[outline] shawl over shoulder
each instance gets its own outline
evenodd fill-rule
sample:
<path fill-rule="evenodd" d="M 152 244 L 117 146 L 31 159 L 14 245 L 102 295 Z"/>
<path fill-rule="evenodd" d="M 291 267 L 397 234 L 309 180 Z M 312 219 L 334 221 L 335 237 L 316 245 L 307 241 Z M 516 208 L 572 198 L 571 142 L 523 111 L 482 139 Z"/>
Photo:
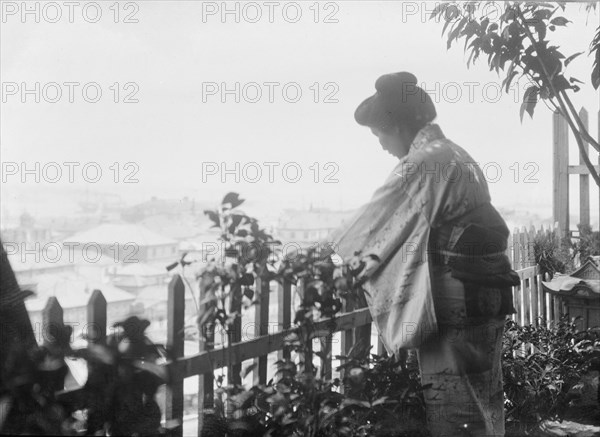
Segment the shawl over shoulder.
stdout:
<path fill-rule="evenodd" d="M 378 271 L 365 284 L 370 311 L 383 343 L 389 353 L 397 353 L 400 348 L 417 347 L 430 335 L 438 330 L 433 304 L 428 253 L 428 246 L 431 230 L 441 223 L 454 219 L 490 201 L 489 191 L 483 174 L 473 159 L 460 147 L 446 139 L 437 124 L 429 124 L 418 133 L 406 156 L 402 158 L 385 182 L 374 194 L 370 201 L 365 205 L 346 223 L 330 235 L 337 254 L 346 260 L 359 250 L 362 255 L 374 254 L 383 261 Z"/>

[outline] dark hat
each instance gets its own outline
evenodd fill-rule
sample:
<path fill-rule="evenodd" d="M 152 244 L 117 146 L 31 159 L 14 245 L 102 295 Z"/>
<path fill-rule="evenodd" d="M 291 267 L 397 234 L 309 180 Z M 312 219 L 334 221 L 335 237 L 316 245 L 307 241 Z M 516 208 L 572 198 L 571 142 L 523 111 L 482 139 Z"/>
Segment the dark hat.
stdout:
<path fill-rule="evenodd" d="M 401 121 L 411 124 L 419 124 L 423 125 L 434 119 L 436 115 L 435 107 L 430 97 L 422 88 L 418 87 L 416 77 L 410 72 L 398 72 L 384 75 L 378 78 L 375 84 L 376 93 L 362 102 L 355 111 L 355 120 L 361 125 L 383 129 Z"/>

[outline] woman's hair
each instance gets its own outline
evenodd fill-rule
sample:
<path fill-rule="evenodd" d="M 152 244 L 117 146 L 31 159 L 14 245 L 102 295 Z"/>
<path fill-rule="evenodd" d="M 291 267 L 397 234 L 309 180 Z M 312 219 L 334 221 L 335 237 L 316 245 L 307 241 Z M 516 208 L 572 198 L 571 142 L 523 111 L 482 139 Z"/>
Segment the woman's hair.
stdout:
<path fill-rule="evenodd" d="M 428 93 L 418 86 L 416 77 L 408 72 L 400 72 L 381 76 L 375 83 L 376 94 L 364 101 L 356 110 L 355 117 L 359 124 L 377 128 L 381 130 L 386 131 L 395 126 L 406 128 L 411 132 L 415 134 L 428 123 L 434 120 L 437 114 L 432 100 Z"/>

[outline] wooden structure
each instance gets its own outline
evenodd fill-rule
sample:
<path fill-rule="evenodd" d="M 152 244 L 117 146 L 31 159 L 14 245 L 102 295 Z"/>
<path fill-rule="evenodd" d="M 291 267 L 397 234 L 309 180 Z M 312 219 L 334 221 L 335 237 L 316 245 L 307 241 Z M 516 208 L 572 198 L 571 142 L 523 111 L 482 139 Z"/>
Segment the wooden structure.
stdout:
<path fill-rule="evenodd" d="M 544 290 L 561 299 L 568 309 L 569 315 L 571 318 L 578 317 L 577 325 L 579 329 L 585 330 L 589 328 L 600 326 L 600 269 L 596 263 L 590 258 L 583 263 L 581 267 L 571 274 L 558 276 L 547 282 L 543 283 Z"/>
<path fill-rule="evenodd" d="M 534 243 L 535 238 L 543 235 L 555 238 L 560 242 L 561 230 L 556 223 L 553 227 L 535 229 L 532 225 L 529 229 L 523 227 L 521 229 L 515 228 L 509 237 L 507 250 L 506 252 L 514 268 L 522 279 L 519 286 L 513 287 L 513 299 L 515 308 L 518 312 L 511 317 L 521 325 L 536 324 L 542 319 L 549 325 L 560 318 L 560 316 L 566 313 L 567 309 L 562 300 L 543 289 L 542 283 L 544 279 L 536 262 Z"/>
<path fill-rule="evenodd" d="M 246 360 L 254 360 L 253 379 L 254 384 L 267 384 L 268 358 L 270 353 L 281 357 L 290 357 L 290 351 L 284 344 L 284 339 L 291 333 L 293 297 L 295 293 L 302 293 L 302 284 L 295 286 L 289 283 L 279 284 L 277 289 L 278 321 L 278 332 L 268 332 L 269 301 L 274 292 L 269 292 L 269 280 L 257 278 L 256 288 L 260 304 L 254 307 L 254 338 L 242 342 L 242 323 L 234 324 L 232 332 L 228 333 L 228 344 L 214 349 L 211 340 L 200 343 L 200 353 L 190 356 L 184 356 L 184 341 L 185 285 L 179 275 L 173 277 L 168 290 L 168 333 L 167 346 L 172 352 L 174 359 L 166 364 L 175 376 L 168 384 L 164 408 L 166 423 L 179 423 L 183 420 L 184 394 L 183 387 L 185 378 L 199 375 L 198 396 L 198 430 L 202 429 L 203 413 L 212 409 L 214 396 L 214 373 L 222 368 L 228 368 L 228 383 L 240 382 L 241 365 Z M 542 289 L 538 268 L 527 254 L 531 245 L 524 241 L 531 237 L 531 232 L 514 232 L 511 241 L 516 242 L 509 249 L 519 265 L 528 264 L 517 270 L 521 280 L 520 285 L 513 288 L 515 306 L 518 312 L 513 318 L 521 324 L 539 323 L 541 318 L 550 322 L 557 319 L 563 310 L 559 301 Z M 322 333 L 339 332 L 341 340 L 341 354 L 347 354 L 358 339 L 369 345 L 371 340 L 371 317 L 368 308 L 355 308 L 347 303 L 343 313 L 332 319 L 325 319 L 315 323 L 315 337 L 321 336 L 320 353 L 320 376 L 331 376 L 332 363 L 331 336 Z M 89 341 L 100 341 L 107 331 L 106 320 L 106 303 L 100 291 L 95 289 L 88 304 L 87 323 L 95 328 Z M 56 299 L 50 298 L 44 312 L 45 324 L 63 324 L 62 309 Z M 60 394 L 64 398 L 77 395 L 78 389 Z M 178 427 L 172 434 L 182 436 L 182 428 Z M 230 302 L 232 310 L 238 306 L 240 302 Z M 382 345 L 378 343 L 375 350 L 382 353 Z M 309 355 L 305 360 L 312 361 Z"/>
<path fill-rule="evenodd" d="M 570 213 L 569 202 L 569 175 L 579 175 L 579 202 L 580 206 L 579 219 L 580 224 L 590 224 L 590 173 L 583 160 L 580 152 L 579 157 L 579 164 L 570 166 L 568 149 L 569 141 L 569 128 L 566 120 L 556 111 L 553 116 L 553 221 L 557 222 L 562 234 L 571 236 L 569 218 Z M 589 120 L 587 109 L 582 108 L 578 114 L 583 124 L 587 129 Z M 596 160 L 590 159 L 592 163 L 597 160 L 596 171 L 600 173 L 600 156 Z M 587 143 L 584 150 L 589 154 L 589 147 Z M 598 117 L 598 124 L 600 133 L 600 111 Z M 598 193 L 598 189 L 592 189 L 592 192 Z"/>

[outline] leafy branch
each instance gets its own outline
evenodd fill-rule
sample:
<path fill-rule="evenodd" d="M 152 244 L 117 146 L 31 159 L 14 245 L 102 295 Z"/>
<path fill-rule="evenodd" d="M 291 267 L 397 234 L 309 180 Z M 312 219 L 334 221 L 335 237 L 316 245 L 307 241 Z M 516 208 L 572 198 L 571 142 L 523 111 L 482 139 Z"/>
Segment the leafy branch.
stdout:
<path fill-rule="evenodd" d="M 525 77 L 532 83 L 525 91 L 520 109 L 521 121 L 526 111 L 532 118 L 536 104 L 540 101 L 549 104 L 564 117 L 575 138 L 582 158 L 596 184 L 600 187 L 600 176 L 591 161 L 584 144 L 589 143 L 596 152 L 600 152 L 600 145 L 589 133 L 571 101 L 570 92 L 577 93 L 583 82 L 574 77 L 566 78 L 565 69 L 585 51 L 577 52 L 565 57 L 557 45 L 552 45 L 548 37 L 548 30 L 553 33 L 557 28 L 567 26 L 570 20 L 556 13 L 565 10 L 564 2 L 545 3 L 523 2 L 507 2 L 501 15 L 496 22 L 491 22 L 490 13 L 485 13 L 478 17 L 475 12 L 482 2 L 469 2 L 463 3 L 451 2 L 438 5 L 431 14 L 430 19 L 440 18 L 444 21 L 442 35 L 447 34 L 447 48 L 460 39 L 464 39 L 464 52 L 469 53 L 467 68 L 478 59 L 481 53 L 488 54 L 487 62 L 491 70 L 504 76 L 502 86 L 507 94 L 515 77 Z M 589 54 L 595 56 L 590 79 L 595 90 L 600 87 L 600 25 L 589 47 Z M 597 3 L 587 5 L 587 13 L 595 12 Z"/>

